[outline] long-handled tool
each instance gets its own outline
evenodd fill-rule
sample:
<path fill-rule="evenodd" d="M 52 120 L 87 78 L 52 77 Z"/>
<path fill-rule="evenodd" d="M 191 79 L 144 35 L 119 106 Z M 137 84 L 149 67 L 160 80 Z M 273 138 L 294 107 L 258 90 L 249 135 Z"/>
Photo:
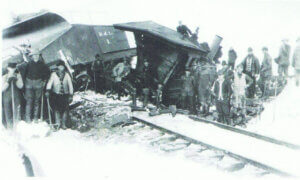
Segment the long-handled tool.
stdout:
<path fill-rule="evenodd" d="M 15 100 L 14 95 L 14 84 L 13 83 L 15 82 L 11 81 L 11 89 L 12 103 L 12 109 L 13 123 L 13 128 L 16 122 L 15 115 L 15 103 L 14 98 Z"/>
<path fill-rule="evenodd" d="M 43 115 L 44 109 L 44 94 L 42 91 L 41 102 L 41 109 L 40 116 L 40 120 L 43 121 L 43 119 L 44 113 Z"/>
<path fill-rule="evenodd" d="M 96 78 L 96 74 L 97 73 L 93 72 L 94 78 L 93 76 L 94 82 L 94 90 L 96 93 L 97 89 Z"/>
<path fill-rule="evenodd" d="M 275 117 L 276 105 L 276 100 L 274 101 L 273 110 L 273 123 L 275 121 Z M 278 80 L 276 76 L 275 83 L 275 96 L 274 96 L 276 99 L 277 93 Z"/>
<path fill-rule="evenodd" d="M 52 122 L 51 111 L 50 102 L 49 104 L 49 99 L 47 96 L 47 102 L 48 110 L 49 122 L 51 129 L 53 127 Z"/>

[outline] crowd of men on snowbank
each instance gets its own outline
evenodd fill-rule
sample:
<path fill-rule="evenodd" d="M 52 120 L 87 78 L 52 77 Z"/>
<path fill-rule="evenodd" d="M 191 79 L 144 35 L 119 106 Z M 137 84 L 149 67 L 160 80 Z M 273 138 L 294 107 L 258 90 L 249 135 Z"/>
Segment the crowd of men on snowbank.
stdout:
<path fill-rule="evenodd" d="M 258 59 L 253 53 L 253 49 L 249 46 L 248 54 L 241 63 L 236 66 L 237 53 L 231 48 L 228 53 L 228 60 L 222 62 L 222 66 L 212 78 L 211 75 L 211 66 L 210 62 L 200 60 L 196 61 L 192 64 L 191 68 L 187 69 L 182 77 L 184 84 L 181 95 L 181 106 L 195 115 L 200 108 L 204 114 L 209 112 L 209 108 L 211 104 L 215 104 L 218 114 L 218 121 L 226 124 L 233 125 L 231 116 L 233 111 L 239 111 L 243 118 L 246 114 L 245 106 L 246 100 L 255 98 L 257 83 L 260 88 L 263 97 L 272 77 L 272 59 L 268 52 L 268 48 L 263 46 L 262 50 L 264 55 L 261 65 Z M 67 128 L 66 123 L 69 117 L 69 105 L 72 101 L 74 90 L 72 82 L 72 77 L 64 61 L 59 59 L 51 72 L 49 68 L 45 63 L 40 52 L 36 49 L 30 49 L 21 64 L 13 63 L 9 63 L 5 72 L 2 77 L 2 94 L 3 116 L 6 121 L 6 127 L 12 129 L 15 123 L 24 118 L 28 123 L 42 118 L 43 110 L 43 104 L 48 104 L 48 111 L 53 111 L 56 129 Z M 274 59 L 278 66 L 278 73 L 280 77 L 288 77 L 288 69 L 290 65 L 290 54 L 291 48 L 286 39 L 284 39 L 280 48 L 278 57 Z M 122 82 L 130 71 L 130 63 L 125 57 L 124 60 L 116 65 L 112 70 L 114 81 L 119 100 L 121 96 L 122 86 Z M 96 55 L 95 60 L 92 65 L 91 69 L 94 73 L 95 81 L 95 90 L 104 93 L 103 85 L 105 80 L 103 73 L 104 64 L 99 55 Z M 292 58 L 292 65 L 295 69 L 295 77 L 297 86 L 299 85 L 300 77 L 300 39 L 299 37 Z M 184 25 L 180 24 L 177 29 L 178 32 L 196 42 L 198 38 L 198 27 L 194 34 Z M 162 85 L 158 85 L 156 92 L 156 105 L 159 107 L 162 100 Z M 25 108 L 22 108 L 21 98 L 26 100 Z M 144 93 L 143 100 L 148 99 L 149 93 Z M 50 107 L 49 102 L 50 98 L 55 105 Z M 149 63 L 145 61 L 145 69 Z M 25 109 L 24 116 L 22 114 L 22 109 Z M 197 103 L 200 107 L 195 107 Z"/>
<path fill-rule="evenodd" d="M 203 61 L 196 61 L 191 69 L 186 69 L 186 73 L 183 77 L 185 83 L 182 92 L 182 97 L 183 107 L 196 114 L 201 105 L 203 115 L 209 112 L 209 107 L 211 104 L 215 104 L 218 114 L 218 121 L 224 123 L 231 125 L 235 125 L 232 117 L 234 113 L 242 116 L 242 124 L 245 119 L 246 111 L 246 101 L 254 99 L 257 93 L 256 87 L 258 86 L 261 92 L 261 97 L 264 97 L 268 95 L 266 92 L 272 82 L 273 73 L 272 72 L 272 59 L 268 52 L 268 47 L 262 47 L 263 54 L 263 58 L 260 65 L 259 59 L 253 54 L 253 50 L 250 46 L 248 49 L 248 55 L 243 59 L 241 63 L 236 66 L 237 53 L 231 48 L 228 53 L 228 59 L 222 62 L 222 66 L 216 73 L 215 77 L 210 77 L 214 70 L 213 66 L 209 68 L 211 63 Z M 300 37 L 296 41 L 297 44 L 292 55 L 292 64 L 290 61 L 291 48 L 287 39 L 283 39 L 279 50 L 279 54 L 274 60 L 277 65 L 278 63 L 278 74 L 281 81 L 285 82 L 288 75 L 288 70 L 291 63 L 295 71 L 296 86 L 299 86 L 300 76 Z M 184 38 L 190 39 L 192 42 L 196 39 L 197 42 L 198 27 L 194 34 L 185 24 L 184 26 L 180 20 L 177 29 L 177 31 L 182 34 Z M 195 107 L 195 103 L 200 106 Z M 198 103 L 194 101 L 198 99 Z"/>

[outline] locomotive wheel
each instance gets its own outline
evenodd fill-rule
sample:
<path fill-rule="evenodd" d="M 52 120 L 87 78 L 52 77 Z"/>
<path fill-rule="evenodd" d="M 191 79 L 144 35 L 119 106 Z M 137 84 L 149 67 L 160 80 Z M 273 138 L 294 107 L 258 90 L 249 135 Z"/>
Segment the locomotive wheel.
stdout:
<path fill-rule="evenodd" d="M 82 74 L 76 77 L 76 90 L 79 91 L 84 91 L 91 87 L 92 82 L 92 78 L 87 74 Z"/>

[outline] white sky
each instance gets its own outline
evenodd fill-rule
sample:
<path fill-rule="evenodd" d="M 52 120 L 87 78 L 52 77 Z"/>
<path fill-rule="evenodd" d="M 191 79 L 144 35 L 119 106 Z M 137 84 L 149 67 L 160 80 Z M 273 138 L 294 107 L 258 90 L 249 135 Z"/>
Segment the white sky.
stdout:
<path fill-rule="evenodd" d="M 248 46 L 252 46 L 258 57 L 261 57 L 261 50 L 262 46 L 268 46 L 273 57 L 277 55 L 278 51 L 278 47 L 282 38 L 289 38 L 291 46 L 295 43 L 295 39 L 300 35 L 300 0 L 183 0 L 179 1 L 165 0 L 98 0 L 34 0 L 7 0 L 2 6 L 1 15 L 2 19 L 0 23 L 4 26 L 10 22 L 11 13 L 17 14 L 22 13 L 36 12 L 42 9 L 46 9 L 60 14 L 73 23 L 96 24 L 109 24 L 137 21 L 152 20 L 156 22 L 169 27 L 175 29 L 180 19 L 194 31 L 197 26 L 200 26 L 199 37 L 200 42 L 206 41 L 210 43 L 216 33 L 223 37 L 223 59 L 227 59 L 227 50 L 231 46 L 237 50 L 239 59 L 244 57 Z"/>

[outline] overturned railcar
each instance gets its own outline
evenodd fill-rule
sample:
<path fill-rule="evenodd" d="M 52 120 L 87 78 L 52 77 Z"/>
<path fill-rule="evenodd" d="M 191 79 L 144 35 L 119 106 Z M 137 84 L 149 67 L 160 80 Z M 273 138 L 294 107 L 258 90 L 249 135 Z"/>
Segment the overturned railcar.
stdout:
<path fill-rule="evenodd" d="M 151 21 L 146 21 L 144 22 L 135 22 L 120 24 L 115 24 L 114 27 L 121 30 L 133 32 L 135 38 L 137 50 L 137 59 L 136 74 L 143 73 L 144 60 L 148 62 L 150 67 L 151 81 L 152 86 L 148 88 L 155 90 L 159 84 L 162 84 L 164 88 L 163 91 L 163 102 L 165 105 L 174 104 L 178 104 L 179 99 L 183 83 L 181 77 L 184 73 L 185 69 L 189 67 L 192 61 L 196 59 L 206 58 L 210 50 L 207 44 L 202 44 L 194 43 L 187 38 L 185 38 L 179 33 L 171 29 Z"/>
<path fill-rule="evenodd" d="M 23 60 L 22 55 L 14 47 L 24 44 L 30 44 L 32 48 L 36 48 L 40 50 L 46 63 L 50 66 L 59 58 L 67 62 L 74 71 L 74 80 L 76 80 L 77 75 L 86 72 L 91 75 L 93 74 L 88 72 L 90 64 L 95 60 L 95 55 L 99 54 L 109 66 L 112 66 L 119 60 L 126 57 L 129 58 L 137 55 L 135 47 L 130 47 L 125 32 L 114 28 L 113 26 L 89 25 L 71 24 L 62 17 L 57 14 L 49 12 L 43 12 L 14 24 L 3 30 L 3 44 L 2 53 L 3 51 L 2 62 L 3 68 L 5 68 L 7 63 L 12 61 L 17 62 L 22 62 Z M 88 78 L 91 76 L 77 76 L 80 77 Z M 91 80 L 84 82 L 92 82 Z M 107 72 L 109 77 L 109 72 Z"/>

